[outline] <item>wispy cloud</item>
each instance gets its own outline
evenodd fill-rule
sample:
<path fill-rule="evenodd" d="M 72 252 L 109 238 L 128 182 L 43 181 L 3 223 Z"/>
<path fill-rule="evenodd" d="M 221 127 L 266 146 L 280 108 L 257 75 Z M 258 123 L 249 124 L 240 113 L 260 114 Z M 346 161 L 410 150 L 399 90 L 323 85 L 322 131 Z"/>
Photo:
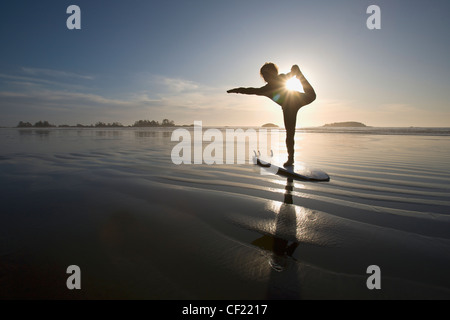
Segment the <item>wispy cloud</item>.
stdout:
<path fill-rule="evenodd" d="M 188 92 L 192 91 L 199 90 L 200 86 L 200 85 L 192 81 L 182 79 L 178 78 L 160 77 L 159 77 L 161 81 L 170 91 L 177 92 Z"/>
<path fill-rule="evenodd" d="M 56 85 L 60 86 L 62 82 L 53 81 L 45 79 L 26 76 L 21 76 L 5 74 L 0 74 L 0 78 L 5 79 L 4 81 L 9 82 L 13 82 L 17 84 L 22 84 L 20 83 L 27 84 L 32 84 L 30 83 L 37 85 L 37 84 L 44 85 Z"/>
<path fill-rule="evenodd" d="M 12 74 L 0 73 L 0 89 L 29 94 L 35 91 L 40 92 L 48 90 L 60 90 L 65 91 L 88 92 L 92 90 L 94 77 L 60 70 L 37 68 L 22 67 Z"/>
<path fill-rule="evenodd" d="M 256 97 L 240 97 L 226 93 L 226 88 L 220 88 L 203 85 L 186 79 L 155 76 L 151 77 L 148 89 L 132 92 L 125 91 L 113 98 L 104 93 L 72 90 L 71 85 L 65 85 L 56 86 L 53 81 L 21 76 L 1 75 L 4 79 L 17 82 L 19 90 L 6 90 L 0 91 L 0 103 L 3 107 L 0 111 L 3 115 L 8 115 L 9 125 L 14 125 L 19 121 L 35 121 L 39 119 L 46 119 L 58 124 L 65 123 L 92 123 L 96 121 L 119 121 L 125 124 L 131 124 L 138 119 L 159 119 L 168 118 L 178 123 L 189 124 L 196 120 L 201 120 L 210 125 L 229 124 L 237 123 L 231 119 L 239 117 L 242 125 L 257 114 L 262 102 Z"/>
<path fill-rule="evenodd" d="M 76 79 L 93 80 L 94 78 L 93 76 L 89 75 L 85 75 L 59 70 L 40 68 L 39 68 L 22 67 L 21 69 L 23 73 L 30 75 L 40 77 L 38 76 L 43 76 L 55 78 L 69 78 Z"/>
<path fill-rule="evenodd" d="M 89 124 L 99 121 L 109 122 L 118 121 L 124 124 L 131 124 L 140 119 L 159 120 L 166 118 L 173 120 L 178 124 L 190 124 L 197 120 L 202 120 L 205 125 L 260 125 L 267 122 L 271 122 L 283 125 L 281 109 L 271 101 L 262 97 L 226 94 L 227 87 L 216 87 L 177 77 L 167 77 L 156 75 L 136 76 L 136 85 L 132 84 L 112 94 L 92 88 L 103 85 L 96 80 L 92 87 L 82 84 L 87 80 L 90 84 L 92 79 L 86 79 L 82 76 L 61 71 L 30 68 L 18 75 L 0 74 L 0 82 L 9 84 L 0 88 L 0 125 L 15 125 L 20 121 L 48 120 L 56 124 L 74 124 L 78 123 Z M 318 98 L 312 105 L 302 108 L 299 114 L 297 126 L 314 126 L 343 121 L 358 121 L 374 126 L 408 126 L 447 125 L 450 114 L 446 109 L 437 113 L 436 109 L 420 108 L 403 102 L 381 104 L 369 103 L 362 106 L 356 101 L 329 98 L 325 99 Z"/>
<path fill-rule="evenodd" d="M 153 114 L 152 110 L 158 113 L 159 105 L 158 100 L 142 99 L 114 99 L 96 94 L 81 93 L 58 90 L 31 90 L 27 92 L 10 92 L 6 91 L 0 92 L 0 98 L 2 121 L 10 121 L 7 124 L 3 123 L 0 125 L 14 125 L 23 120 L 32 122 L 41 119 L 49 120 L 57 124 L 74 124 L 78 123 L 89 124 L 99 121 L 105 121 L 110 122 L 117 121 L 127 123 L 140 119 L 145 115 Z"/>

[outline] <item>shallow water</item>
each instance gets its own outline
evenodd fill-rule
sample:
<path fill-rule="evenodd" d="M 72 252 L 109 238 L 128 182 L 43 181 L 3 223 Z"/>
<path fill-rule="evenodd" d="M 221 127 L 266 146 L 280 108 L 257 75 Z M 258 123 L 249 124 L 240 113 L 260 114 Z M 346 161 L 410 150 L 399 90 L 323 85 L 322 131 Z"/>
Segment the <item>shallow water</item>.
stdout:
<path fill-rule="evenodd" d="M 198 164 L 173 164 L 170 153 L 177 143 L 171 141 L 172 129 L 85 129 L 66 128 L 62 129 L 0 129 L 0 201 L 0 298 L 102 298 L 193 299 L 355 299 L 446 299 L 450 298 L 450 162 L 450 137 L 445 129 L 423 129 L 298 130 L 296 137 L 296 160 L 324 170 L 331 176 L 330 182 L 289 181 L 285 177 L 261 174 L 261 169 L 251 163 L 214 165 Z M 66 288 L 66 267 L 77 264 L 82 270 L 82 290 L 71 291 Z M 381 271 L 381 290 L 368 290 L 366 283 L 369 276 L 366 272 L 369 265 L 378 265 Z"/>

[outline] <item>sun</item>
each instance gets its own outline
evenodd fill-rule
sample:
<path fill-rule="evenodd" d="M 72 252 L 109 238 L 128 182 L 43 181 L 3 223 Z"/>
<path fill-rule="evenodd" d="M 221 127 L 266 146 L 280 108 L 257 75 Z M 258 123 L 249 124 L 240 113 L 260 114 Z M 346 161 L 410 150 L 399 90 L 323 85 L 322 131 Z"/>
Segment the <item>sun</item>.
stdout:
<path fill-rule="evenodd" d="M 303 88 L 299 80 L 295 76 L 286 81 L 286 88 L 291 91 L 294 91 L 303 92 Z"/>

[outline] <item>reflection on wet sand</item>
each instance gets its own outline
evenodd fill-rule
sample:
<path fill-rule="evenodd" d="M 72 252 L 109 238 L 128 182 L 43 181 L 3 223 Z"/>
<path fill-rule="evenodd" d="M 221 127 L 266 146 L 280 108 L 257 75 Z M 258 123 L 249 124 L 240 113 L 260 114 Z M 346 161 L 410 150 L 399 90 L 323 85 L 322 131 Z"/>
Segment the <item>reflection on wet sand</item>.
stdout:
<path fill-rule="evenodd" d="M 275 229 L 273 234 L 267 234 L 253 241 L 252 244 L 270 252 L 269 262 L 271 269 L 268 285 L 268 294 L 267 298 L 272 299 L 281 298 L 299 298 L 298 293 L 281 292 L 275 286 L 275 279 L 279 278 L 278 273 L 285 271 L 288 265 L 288 258 L 292 259 L 292 255 L 299 245 L 297 238 L 297 219 L 296 208 L 293 204 L 293 200 L 292 193 L 294 184 L 292 178 L 288 178 L 286 183 L 283 203 L 278 208 L 275 219 Z M 294 276 L 290 281 L 296 281 L 298 277 Z M 291 273 L 288 277 L 292 277 Z"/>
<path fill-rule="evenodd" d="M 283 204 L 280 206 L 275 219 L 275 225 L 276 227 L 274 235 L 265 235 L 253 241 L 252 244 L 264 249 L 269 250 L 273 252 L 273 259 L 271 264 L 274 270 L 279 271 L 283 270 L 284 261 L 287 256 L 291 257 L 298 245 L 299 242 L 287 240 L 286 237 L 291 238 L 296 238 L 297 229 L 296 212 L 294 205 L 292 207 L 293 201 L 291 192 L 293 191 L 293 180 L 288 177 L 286 185 Z"/>

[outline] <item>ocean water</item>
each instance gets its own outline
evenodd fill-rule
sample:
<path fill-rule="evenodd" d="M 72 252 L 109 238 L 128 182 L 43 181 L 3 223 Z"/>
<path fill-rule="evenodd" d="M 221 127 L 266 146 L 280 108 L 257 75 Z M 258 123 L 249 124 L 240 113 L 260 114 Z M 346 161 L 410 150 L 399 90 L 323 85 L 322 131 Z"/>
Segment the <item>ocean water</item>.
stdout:
<path fill-rule="evenodd" d="M 171 141 L 173 128 L 133 129 L 62 128 L 46 129 L 3 129 L 0 133 L 0 298 L 89 299 L 450 299 L 450 130 L 446 128 L 319 128 L 298 130 L 296 137 L 296 160 L 327 172 L 332 179 L 328 182 L 293 181 L 281 176 L 261 174 L 261 169 L 250 162 L 251 152 L 247 152 L 247 164 L 173 164 L 171 154 L 178 141 Z M 81 290 L 67 290 L 67 270 L 71 264 L 81 268 Z M 381 289 L 369 289 L 367 283 L 373 281 L 367 267 L 379 266 Z M 280 130 L 280 142 L 285 132 Z M 281 159 L 286 155 L 281 147 Z"/>

